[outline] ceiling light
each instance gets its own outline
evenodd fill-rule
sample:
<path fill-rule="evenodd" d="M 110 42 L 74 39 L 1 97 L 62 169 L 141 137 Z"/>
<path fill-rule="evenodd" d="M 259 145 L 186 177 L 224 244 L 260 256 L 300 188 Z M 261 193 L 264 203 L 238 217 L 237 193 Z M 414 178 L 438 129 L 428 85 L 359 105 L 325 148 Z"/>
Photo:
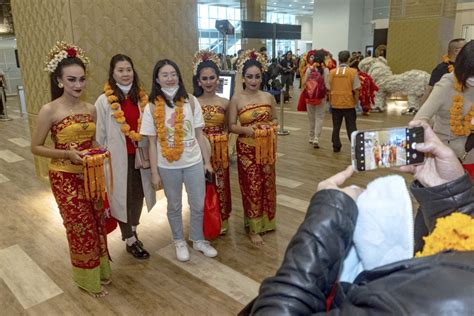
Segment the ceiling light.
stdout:
<path fill-rule="evenodd" d="M 289 4 L 289 7 L 292 7 L 292 4 Z"/>
<path fill-rule="evenodd" d="M 303 4 L 302 8 L 304 9 L 305 7 Z"/>

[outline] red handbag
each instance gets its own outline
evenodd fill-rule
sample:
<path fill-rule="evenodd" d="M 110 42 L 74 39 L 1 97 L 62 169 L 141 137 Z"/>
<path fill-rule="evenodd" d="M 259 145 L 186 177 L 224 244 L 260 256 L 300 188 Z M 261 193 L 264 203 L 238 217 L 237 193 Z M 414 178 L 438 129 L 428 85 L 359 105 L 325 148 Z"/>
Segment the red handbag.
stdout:
<path fill-rule="evenodd" d="M 474 178 L 474 164 L 464 164 L 463 167 L 469 174 L 473 180 Z"/>
<path fill-rule="evenodd" d="M 215 183 L 211 182 L 206 182 L 206 190 L 204 208 L 204 212 L 203 231 L 205 239 L 212 240 L 216 238 L 220 235 L 221 229 L 221 214 L 217 189 Z"/>

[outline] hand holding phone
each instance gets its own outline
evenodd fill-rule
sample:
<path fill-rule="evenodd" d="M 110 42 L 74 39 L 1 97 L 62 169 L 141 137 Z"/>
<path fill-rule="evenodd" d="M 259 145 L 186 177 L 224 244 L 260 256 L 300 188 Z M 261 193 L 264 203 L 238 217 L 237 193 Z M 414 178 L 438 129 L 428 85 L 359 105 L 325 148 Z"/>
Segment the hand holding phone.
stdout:
<path fill-rule="evenodd" d="M 378 130 L 360 131 L 353 132 L 351 136 L 352 154 L 352 165 L 356 171 L 360 171 L 373 170 L 379 168 L 387 168 L 424 163 L 424 153 L 416 151 L 416 144 L 424 142 L 424 131 L 423 127 L 415 127 L 411 128 L 405 127 Z"/>
<path fill-rule="evenodd" d="M 207 171 L 206 170 L 205 176 L 206 182 L 213 183 L 215 183 L 215 174 L 211 172 Z"/>

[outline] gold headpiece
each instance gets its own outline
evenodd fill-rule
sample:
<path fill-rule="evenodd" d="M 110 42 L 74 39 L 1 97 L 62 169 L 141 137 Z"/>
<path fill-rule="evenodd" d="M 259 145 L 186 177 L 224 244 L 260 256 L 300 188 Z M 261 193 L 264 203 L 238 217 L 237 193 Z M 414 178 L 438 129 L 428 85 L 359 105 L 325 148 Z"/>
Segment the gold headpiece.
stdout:
<path fill-rule="evenodd" d="M 55 45 L 50 51 L 47 58 L 45 70 L 53 74 L 58 65 L 63 59 L 68 58 L 72 58 L 76 57 L 80 59 L 85 65 L 89 62 L 88 58 L 85 55 L 84 51 L 76 45 L 70 44 L 64 41 L 58 41 Z"/>
<path fill-rule="evenodd" d="M 197 71 L 200 63 L 207 61 L 211 61 L 211 62 L 215 63 L 219 70 L 220 72 L 221 68 L 220 63 L 221 63 L 220 58 L 215 53 L 208 50 L 199 50 L 199 51 L 195 53 L 193 60 L 193 75 L 197 75 Z"/>
<path fill-rule="evenodd" d="M 265 56 L 262 54 L 253 49 L 251 50 L 247 50 L 241 54 L 238 61 L 237 68 L 240 73 L 242 72 L 245 63 L 249 60 L 254 60 L 260 63 L 262 67 L 263 72 L 267 71 L 267 62 Z"/>

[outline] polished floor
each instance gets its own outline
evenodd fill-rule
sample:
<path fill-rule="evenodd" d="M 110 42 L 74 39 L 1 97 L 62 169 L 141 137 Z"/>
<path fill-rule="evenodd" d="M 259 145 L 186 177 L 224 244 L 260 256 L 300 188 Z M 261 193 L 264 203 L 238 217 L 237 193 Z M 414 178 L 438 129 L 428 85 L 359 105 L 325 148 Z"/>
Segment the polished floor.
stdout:
<path fill-rule="evenodd" d="M 251 245 L 244 231 L 242 206 L 235 163 L 231 168 L 233 208 L 229 233 L 213 242 L 220 254 L 212 260 L 192 250 L 190 262 L 180 263 L 175 259 L 170 230 L 166 217 L 166 201 L 161 192 L 159 202 L 149 214 L 144 211 L 138 233 L 152 256 L 148 261 L 138 261 L 126 252 L 118 230 L 109 235 L 109 248 L 112 259 L 113 283 L 107 287 L 109 295 L 101 299 L 92 298 L 72 283 L 68 248 L 62 221 L 48 184 L 35 177 L 34 165 L 29 146 L 30 136 L 27 118 L 20 115 L 17 98 L 11 97 L 7 103 L 11 120 L 0 124 L 0 315 L 234 315 L 257 294 L 259 283 L 266 277 L 273 275 L 279 266 L 288 242 L 304 218 L 306 208 L 318 182 L 341 170 L 350 163 L 350 146 L 344 131 L 341 135 L 343 146 L 341 153 L 333 153 L 331 145 L 331 116 L 326 115 L 320 149 L 313 149 L 308 143 L 308 125 L 306 113 L 295 112 L 295 101 L 285 105 L 284 123 L 291 135 L 279 137 L 277 167 L 277 231 L 264 235 L 265 245 L 260 248 Z M 411 118 L 399 115 L 405 104 L 401 101 L 391 101 L 387 112 L 358 118 L 358 129 L 380 128 L 406 125 Z M 375 177 L 398 172 L 393 169 L 355 174 L 349 184 L 365 185 Z M 185 228 L 189 222 L 189 211 L 185 208 Z"/>

